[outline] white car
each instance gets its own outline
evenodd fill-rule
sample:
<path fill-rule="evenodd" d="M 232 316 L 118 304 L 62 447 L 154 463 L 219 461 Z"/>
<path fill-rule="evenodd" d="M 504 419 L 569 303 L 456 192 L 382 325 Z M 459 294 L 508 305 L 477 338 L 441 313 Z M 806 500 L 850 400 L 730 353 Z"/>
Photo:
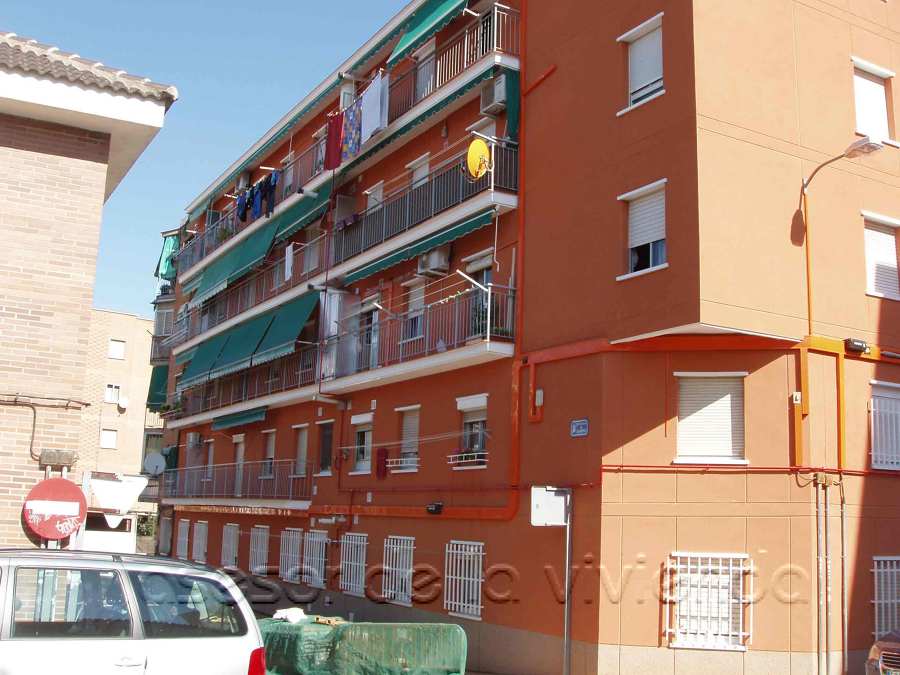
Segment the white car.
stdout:
<path fill-rule="evenodd" d="M 180 673 L 220 675 L 265 675 L 265 654 L 260 631 L 248 602 L 230 578 L 211 567 L 167 558 L 40 549 L 36 550 L 0 550 L 0 675 L 175 675 Z"/>

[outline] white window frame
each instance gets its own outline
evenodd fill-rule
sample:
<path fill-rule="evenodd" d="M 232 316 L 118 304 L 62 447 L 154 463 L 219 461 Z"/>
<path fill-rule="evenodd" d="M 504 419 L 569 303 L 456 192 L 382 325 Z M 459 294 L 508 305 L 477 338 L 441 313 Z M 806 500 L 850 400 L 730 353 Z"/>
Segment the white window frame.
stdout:
<path fill-rule="evenodd" d="M 391 535 L 384 539 L 383 573 L 382 580 L 382 596 L 390 603 L 406 606 L 412 606 L 412 582 L 414 571 L 414 561 L 415 537 Z"/>
<path fill-rule="evenodd" d="M 328 535 L 326 530 L 310 530 L 304 533 L 303 544 L 303 583 L 313 588 L 325 589 L 327 581 L 326 576 L 326 568 L 328 553 Z"/>
<path fill-rule="evenodd" d="M 872 380 L 871 384 L 870 415 L 871 465 L 873 469 L 900 471 L 900 384 Z"/>
<path fill-rule="evenodd" d="M 626 71 L 626 77 L 627 103 L 626 107 L 616 113 L 617 118 L 661 96 L 667 92 L 664 86 L 664 52 L 662 42 L 662 22 L 665 12 L 661 12 L 618 37 L 615 42 L 626 45 L 628 50 L 626 57 L 627 62 Z M 633 45 L 642 39 L 658 31 L 660 45 L 659 88 L 653 91 L 642 98 L 637 99 L 634 95 L 658 80 L 651 81 L 633 89 L 631 84 L 632 62 L 632 51 Z"/>
<path fill-rule="evenodd" d="M 628 209 L 626 220 L 626 240 L 627 258 L 626 267 L 628 271 L 616 277 L 616 281 L 622 281 L 668 268 L 668 249 L 666 216 L 667 206 L 667 178 L 663 178 L 617 196 L 617 201 L 626 202 Z M 632 203 L 652 197 L 660 193 L 663 195 L 663 234 L 662 238 L 632 246 L 631 218 L 632 214 Z M 636 270 L 632 269 L 632 260 L 633 250 L 643 246 L 650 246 L 650 263 L 649 267 Z M 663 246 L 655 246 L 661 241 Z M 663 249 L 661 255 L 659 249 Z"/>
<path fill-rule="evenodd" d="M 250 554 L 249 565 L 251 574 L 257 576 L 267 576 L 268 570 L 269 534 L 269 526 L 265 525 L 255 525 L 251 527 L 250 548 Z"/>
<path fill-rule="evenodd" d="M 354 458 L 353 469 L 349 475 L 362 474 L 370 474 L 372 466 L 373 424 L 368 424 L 358 424 L 354 426 L 354 443 L 353 450 Z M 364 441 L 362 444 L 358 443 L 360 433 L 364 435 Z"/>
<path fill-rule="evenodd" d="M 108 350 L 107 354 L 108 358 L 116 360 L 124 360 L 126 357 L 126 341 L 113 338 L 110 338 L 108 342 Z"/>
<path fill-rule="evenodd" d="M 156 309 L 154 316 L 154 336 L 168 336 L 172 334 L 174 329 L 174 319 L 175 309 Z"/>
<path fill-rule="evenodd" d="M 308 467 L 309 431 L 309 424 L 305 423 L 292 426 L 295 436 L 295 455 L 293 473 L 294 476 L 306 476 Z"/>
<path fill-rule="evenodd" d="M 482 590 L 484 578 L 483 568 L 484 566 L 485 546 L 483 542 L 452 540 L 445 545 L 444 588 L 444 608 L 452 616 L 477 620 L 481 620 L 482 608 Z"/>
<path fill-rule="evenodd" d="M 368 541 L 368 535 L 364 533 L 348 533 L 342 535 L 340 542 L 340 590 L 347 594 L 361 597 L 365 597 L 366 587 L 366 556 Z"/>
<path fill-rule="evenodd" d="M 854 102 L 855 130 L 857 134 L 870 137 L 873 141 L 894 146 L 898 145 L 891 135 L 891 98 L 888 94 L 888 84 L 895 76 L 896 72 L 855 56 L 850 56 L 853 68 Z M 860 126 L 860 93 L 858 87 L 860 79 L 868 80 L 875 79 L 879 81 L 883 94 L 884 113 L 885 117 L 883 133 L 873 133 L 875 129 L 865 129 Z"/>
<path fill-rule="evenodd" d="M 671 553 L 666 564 L 664 584 L 664 599 L 665 631 L 671 648 L 705 649 L 727 651 L 746 651 L 752 639 L 754 583 L 754 565 L 748 554 L 740 553 L 712 553 L 676 551 Z M 721 596 L 724 592 L 729 609 L 727 617 L 722 615 L 722 600 L 715 604 L 710 597 L 714 590 Z M 683 580 L 687 576 L 687 586 Z"/>
<path fill-rule="evenodd" d="M 384 201 L 384 188 L 385 182 L 384 180 L 380 180 L 362 193 L 366 196 L 366 210 L 376 209 L 382 205 Z"/>
<path fill-rule="evenodd" d="M 158 550 L 160 555 L 167 556 L 171 554 L 172 542 L 172 530 L 173 518 L 170 516 L 161 516 L 160 520 L 158 538 Z"/>
<path fill-rule="evenodd" d="M 240 528 L 238 524 L 234 523 L 227 523 L 223 527 L 221 554 L 221 564 L 224 569 L 237 569 L 240 541 Z"/>
<path fill-rule="evenodd" d="M 893 218 L 869 211 L 861 211 L 864 221 L 864 244 L 866 279 L 866 294 L 873 297 L 900 301 L 900 262 L 896 253 L 897 247 L 897 233 L 900 226 L 900 219 Z M 897 271 L 896 277 L 897 291 L 893 293 L 885 293 L 876 289 L 875 284 L 875 274 L 870 265 L 874 262 L 870 258 L 870 239 L 869 230 L 886 235 L 889 229 L 894 239 L 894 266 Z"/>
<path fill-rule="evenodd" d="M 406 167 L 410 172 L 410 181 L 411 187 L 416 187 L 426 182 L 430 174 L 430 152 L 422 155 L 406 165 Z"/>
<path fill-rule="evenodd" d="M 121 386 L 117 384 L 106 384 L 104 394 L 104 402 L 111 404 L 118 404 L 121 397 Z"/>
<path fill-rule="evenodd" d="M 215 453 L 214 439 L 205 439 L 204 443 L 206 446 L 206 470 L 202 480 L 207 481 L 211 481 L 214 476 L 214 469 L 215 465 L 214 460 L 214 451 Z"/>
<path fill-rule="evenodd" d="M 746 422 L 747 396 L 746 379 L 749 374 L 748 371 L 675 371 L 674 375 L 678 381 L 678 395 L 676 421 L 676 456 L 672 463 L 677 464 L 730 464 L 745 465 L 749 464 L 746 455 Z M 681 402 L 680 390 L 682 380 L 712 379 L 736 379 L 740 378 L 743 382 L 742 392 L 741 419 L 742 438 L 740 444 L 741 456 L 731 455 L 705 455 L 691 452 L 688 448 L 682 446 L 682 426 L 680 406 Z"/>
<path fill-rule="evenodd" d="M 193 533 L 191 549 L 191 559 L 197 562 L 205 563 L 207 559 L 208 547 L 208 525 L 207 521 L 195 521 L 193 524 Z"/>
<path fill-rule="evenodd" d="M 176 557 L 183 560 L 188 560 L 188 541 L 190 530 L 190 519 L 179 519 L 178 524 L 176 547 Z"/>
<path fill-rule="evenodd" d="M 303 536 L 303 530 L 299 528 L 286 528 L 281 531 L 280 541 L 279 564 L 279 576 L 282 580 L 293 583 L 299 583 L 301 578 L 301 552 Z"/>
<path fill-rule="evenodd" d="M 888 632 L 900 630 L 900 556 L 874 556 L 872 570 L 874 577 L 873 593 L 874 621 L 874 635 L 877 640 Z"/>
<path fill-rule="evenodd" d="M 100 432 L 100 439 L 99 444 L 101 449 L 105 449 L 114 450 L 118 449 L 118 430 L 114 429 L 102 428 Z"/>
<path fill-rule="evenodd" d="M 274 478 L 275 470 L 275 459 L 277 451 L 277 445 L 276 430 L 271 429 L 262 431 L 264 456 L 259 477 L 265 479 Z"/>
<path fill-rule="evenodd" d="M 419 454 L 419 437 L 421 422 L 421 406 L 413 406 L 398 410 L 401 417 L 401 443 L 400 454 L 401 458 L 418 458 Z"/>

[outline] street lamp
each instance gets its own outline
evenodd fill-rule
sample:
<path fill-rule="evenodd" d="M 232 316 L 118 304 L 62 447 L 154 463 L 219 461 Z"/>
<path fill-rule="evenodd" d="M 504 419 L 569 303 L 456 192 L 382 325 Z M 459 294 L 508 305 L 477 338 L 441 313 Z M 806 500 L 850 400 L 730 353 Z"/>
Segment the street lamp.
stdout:
<path fill-rule="evenodd" d="M 811 248 L 807 194 L 810 184 L 818 172 L 825 167 L 844 158 L 850 159 L 870 154 L 878 150 L 882 149 L 883 145 L 864 136 L 851 144 L 840 154 L 819 164 L 812 172 L 809 177 L 803 180 L 801 192 L 802 209 L 804 226 L 807 292 L 808 336 L 813 334 Z"/>

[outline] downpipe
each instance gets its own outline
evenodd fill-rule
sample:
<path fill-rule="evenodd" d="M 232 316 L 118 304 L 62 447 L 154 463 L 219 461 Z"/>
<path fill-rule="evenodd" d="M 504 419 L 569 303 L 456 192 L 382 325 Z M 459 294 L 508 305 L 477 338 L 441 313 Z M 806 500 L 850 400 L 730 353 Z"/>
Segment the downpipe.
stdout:
<path fill-rule="evenodd" d="M 817 576 L 817 675 L 825 675 L 825 662 L 823 650 L 824 644 L 824 620 L 825 608 L 824 569 L 823 513 L 820 486 L 821 477 L 817 474 L 813 482 L 816 501 L 816 532 Z"/>
<path fill-rule="evenodd" d="M 847 533 L 846 502 L 843 477 L 838 484 L 840 499 L 841 552 L 842 596 L 842 645 L 843 671 L 845 675 L 849 672 L 849 644 L 848 640 L 849 628 L 849 616 L 847 550 Z"/>

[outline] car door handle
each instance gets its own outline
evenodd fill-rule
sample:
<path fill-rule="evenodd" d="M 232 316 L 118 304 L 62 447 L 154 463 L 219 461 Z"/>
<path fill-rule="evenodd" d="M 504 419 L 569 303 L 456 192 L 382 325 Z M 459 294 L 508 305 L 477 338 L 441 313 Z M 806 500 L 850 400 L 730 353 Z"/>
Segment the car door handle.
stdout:
<path fill-rule="evenodd" d="M 118 667 L 127 668 L 131 668 L 144 667 L 146 664 L 146 659 L 142 658 L 122 657 L 114 664 Z"/>

